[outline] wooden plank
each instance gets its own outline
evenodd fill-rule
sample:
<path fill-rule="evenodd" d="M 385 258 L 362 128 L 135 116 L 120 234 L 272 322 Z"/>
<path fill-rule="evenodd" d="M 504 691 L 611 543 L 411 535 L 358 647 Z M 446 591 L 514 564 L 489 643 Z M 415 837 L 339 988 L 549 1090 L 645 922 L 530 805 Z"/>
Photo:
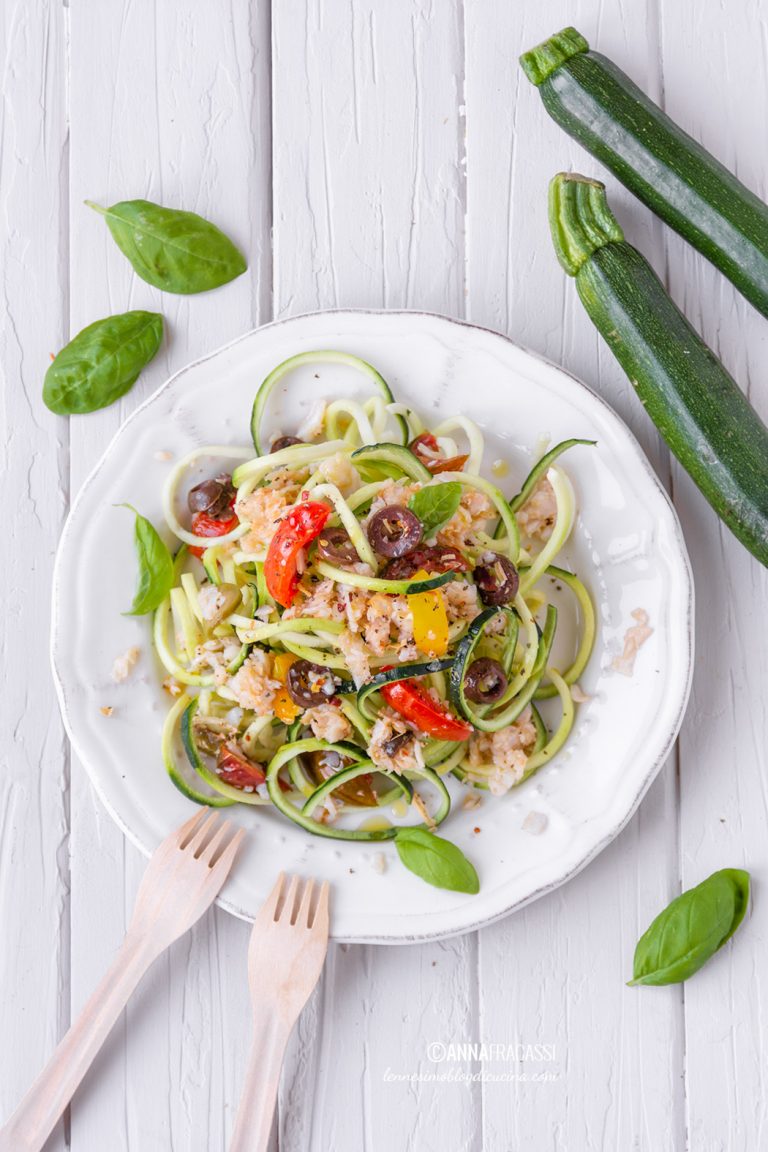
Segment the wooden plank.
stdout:
<path fill-rule="evenodd" d="M 759 885 L 768 867 L 766 839 L 768 718 L 764 703 L 768 661 L 763 639 L 768 576 L 719 522 L 687 476 L 676 467 L 673 487 L 691 552 L 697 587 L 697 660 L 692 699 L 681 739 L 681 850 L 683 887 L 691 887 L 722 866 L 747 867 Z M 725 1148 L 738 1152 L 765 1147 L 768 1141 L 767 1076 L 764 1045 L 768 977 L 764 957 L 768 910 L 758 894 L 751 915 L 737 939 L 685 988 L 686 1030 L 686 1089 L 689 1148 L 709 1152 Z M 696 27 L 695 51 L 691 50 L 690 28 L 674 5 L 661 6 L 665 105 L 667 112 L 764 199 L 767 195 L 768 148 L 763 113 L 768 97 L 765 5 L 757 0 L 715 7 Z M 670 232 L 669 246 L 671 287 L 676 300 L 739 381 L 762 416 L 768 419 L 768 389 L 764 371 L 766 322 L 716 270 Z"/>
<path fill-rule="evenodd" d="M 556 1079 L 486 1084 L 483 1098 L 484 1148 L 528 1147 L 677 1149 L 684 1147 L 684 1119 L 679 1085 L 682 1072 L 682 1004 L 679 990 L 661 990 L 651 998 L 626 988 L 636 938 L 655 912 L 675 893 L 678 885 L 675 765 L 669 762 L 628 828 L 584 873 L 556 893 L 480 934 L 481 1040 L 556 1045 L 556 1059 L 549 1064 L 495 1067 L 496 1072 L 552 1073 Z M 591 3 L 551 3 L 541 8 L 468 0 L 466 7 L 467 47 L 468 317 L 508 333 L 518 342 L 564 365 L 598 390 L 630 424 L 663 478 L 668 474 L 666 454 L 612 357 L 600 343 L 552 252 L 547 221 L 547 185 L 554 172 L 570 169 L 600 175 L 599 166 L 568 139 L 546 115 L 538 95 L 517 66 L 518 54 L 570 23 L 653 91 L 658 91 L 658 50 L 653 4 L 621 4 L 598 9 Z M 610 196 L 631 238 L 663 269 L 663 247 L 648 214 L 610 179 Z"/>
<path fill-rule="evenodd" d="M 163 311 L 167 326 L 166 344 L 124 402 L 72 424 L 72 483 L 75 491 L 124 417 L 173 371 L 269 317 L 271 282 L 269 233 L 270 199 L 269 4 L 214 6 L 195 0 L 157 6 L 148 0 L 95 6 L 76 0 L 71 8 L 71 75 L 72 331 L 99 316 L 137 306 Z M 227 1145 L 249 1041 L 249 1014 L 245 967 L 248 926 L 215 912 L 159 962 L 141 989 L 72 1110 L 72 1147 L 83 1152 L 109 1144 L 110 1152 L 139 1148 L 182 1148 L 202 1152 Z M 86 196 L 103 203 L 140 196 L 199 211 L 221 225 L 249 256 L 248 274 L 214 293 L 193 297 L 165 296 L 138 280 L 111 240 L 101 220 L 81 205 Z M 73 1008 L 78 1008 L 109 961 L 124 930 L 144 864 L 94 799 L 81 764 L 73 768 L 73 836 L 72 966 Z"/>
<path fill-rule="evenodd" d="M 3 611 L 0 615 L 0 681 L 4 687 L 0 718 L 0 1108 L 0 1124 L 14 1108 L 51 1053 L 69 1020 L 68 920 L 69 866 L 68 858 L 69 762 L 48 663 L 48 642 L 51 563 L 66 510 L 68 491 L 68 422 L 54 416 L 42 405 L 41 384 L 50 357 L 67 339 L 67 247 L 66 13 L 60 4 L 42 0 L 6 3 L 0 14 L 0 56 L 3 80 L 3 108 L 0 141 L 0 274 L 4 315 L 0 324 L 2 483 L 4 506 L 11 514 L 4 531 Z M 48 1144 L 52 1150 L 66 1147 L 62 1124 Z"/>
<path fill-rule="evenodd" d="M 463 62 L 460 5 L 400 2 L 383 7 L 368 0 L 348 6 L 292 0 L 274 7 L 273 115 L 275 212 L 275 311 L 279 315 L 332 306 L 415 307 L 462 315 L 464 306 L 462 141 L 459 115 Z M 332 949 L 321 990 L 303 1016 L 284 1071 L 280 1103 L 281 1152 L 372 1152 L 377 1149 L 477 1150 L 481 1148 L 477 1087 L 383 1082 L 385 1072 L 415 1074 L 433 1071 L 425 1050 L 430 1039 L 471 1038 L 476 1005 L 476 941 L 471 936 L 440 945 L 393 949 L 347 946 Z"/>

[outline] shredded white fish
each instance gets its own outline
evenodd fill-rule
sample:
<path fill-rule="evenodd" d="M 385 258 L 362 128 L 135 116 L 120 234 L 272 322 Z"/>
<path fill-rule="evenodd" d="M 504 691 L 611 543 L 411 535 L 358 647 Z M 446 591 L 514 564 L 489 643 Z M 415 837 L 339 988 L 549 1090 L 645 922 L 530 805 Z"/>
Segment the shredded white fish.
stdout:
<path fill-rule="evenodd" d="M 517 520 L 522 535 L 529 540 L 539 540 L 545 543 L 549 538 L 553 529 L 557 515 L 557 503 L 554 491 L 551 484 L 547 478 L 543 477 L 535 487 L 531 496 L 517 513 Z"/>
<path fill-rule="evenodd" d="M 642 607 L 632 611 L 631 616 L 637 622 L 628 628 L 625 633 L 622 653 L 614 658 L 610 667 L 619 674 L 629 677 L 633 675 L 636 657 L 641 647 L 653 633 L 653 629 L 649 625 L 649 615 Z"/>
<path fill-rule="evenodd" d="M 111 676 L 114 682 L 119 683 L 125 682 L 133 670 L 140 656 L 140 648 L 137 646 L 132 646 L 124 653 L 115 659 L 113 664 Z"/>
<path fill-rule="evenodd" d="M 253 711 L 258 716 L 272 716 L 275 695 L 281 686 L 279 682 L 271 678 L 272 657 L 262 649 L 254 648 L 240 669 L 228 679 L 226 687 L 240 706 Z"/>
<path fill-rule="evenodd" d="M 329 703 L 325 703 L 306 710 L 303 716 L 303 722 L 309 725 L 315 737 L 333 743 L 351 738 L 353 731 L 352 724 L 338 707 Z"/>
<path fill-rule="evenodd" d="M 469 489 L 463 492 L 458 510 L 437 534 L 437 540 L 439 544 L 461 549 L 475 547 L 477 543 L 477 531 L 483 531 L 496 514 L 493 504 L 485 494 L 475 489 Z"/>
<path fill-rule="evenodd" d="M 424 761 L 421 743 L 413 731 L 401 717 L 384 710 L 378 717 L 373 726 L 369 743 L 369 755 L 374 764 L 386 771 L 398 773 L 424 767 Z M 394 753 L 387 750 L 385 746 L 391 741 L 406 734 L 410 737 L 399 745 Z"/>
<path fill-rule="evenodd" d="M 536 811 L 530 811 L 526 816 L 521 825 L 522 830 L 532 835 L 539 835 L 544 832 L 549 822 L 546 814 Z"/>
<path fill-rule="evenodd" d="M 469 738 L 467 759 L 470 779 L 487 781 L 491 795 L 502 796 L 522 779 L 528 759 L 528 754 L 536 741 L 536 729 L 533 723 L 531 709 L 527 708 L 513 724 L 492 733 L 476 732 Z M 479 769 L 486 769 L 491 766 L 490 774 L 472 774 Z"/>

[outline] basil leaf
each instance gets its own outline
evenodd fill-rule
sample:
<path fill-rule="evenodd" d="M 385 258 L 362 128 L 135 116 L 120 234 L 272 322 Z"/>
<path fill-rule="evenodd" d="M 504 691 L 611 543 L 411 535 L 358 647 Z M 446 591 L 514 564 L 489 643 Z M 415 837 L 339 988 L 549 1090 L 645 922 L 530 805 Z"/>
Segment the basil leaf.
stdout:
<path fill-rule="evenodd" d="M 168 208 L 145 200 L 119 202 L 108 209 L 89 201 L 84 202 L 105 217 L 115 242 L 143 280 L 165 291 L 180 294 L 193 294 L 213 289 L 229 282 L 243 273 L 247 266 L 245 259 L 229 238 L 214 225 L 195 213 Z"/>
<path fill-rule="evenodd" d="M 50 410 L 61 415 L 83 414 L 108 406 L 129 390 L 146 364 L 150 362 L 159 348 L 163 334 L 163 320 L 161 315 L 143 311 L 132 311 L 99 320 L 86 327 L 61 350 L 50 365 L 44 378 L 43 399 Z"/>
<path fill-rule="evenodd" d="M 725 869 L 716 872 L 696 887 L 681 894 L 660 913 L 640 939 L 635 950 L 633 978 L 629 985 L 664 985 L 682 982 L 698 971 L 733 934 L 743 920 L 749 899 L 750 881 L 749 872 L 737 869 Z"/>
<path fill-rule="evenodd" d="M 422 828 L 403 827 L 398 829 L 395 839 L 396 848 L 404 866 L 435 887 L 473 894 L 479 892 L 480 884 L 475 868 L 456 845 Z"/>
<path fill-rule="evenodd" d="M 139 570 L 139 580 L 132 607 L 125 615 L 142 615 L 155 610 L 169 593 L 173 585 L 174 573 L 174 562 L 169 550 L 150 521 L 143 517 L 130 505 L 123 505 L 135 513 L 135 544 Z"/>
<path fill-rule="evenodd" d="M 462 489 L 461 484 L 456 481 L 448 481 L 420 489 L 410 498 L 408 507 L 422 522 L 425 538 L 432 536 L 450 520 L 459 507 Z"/>

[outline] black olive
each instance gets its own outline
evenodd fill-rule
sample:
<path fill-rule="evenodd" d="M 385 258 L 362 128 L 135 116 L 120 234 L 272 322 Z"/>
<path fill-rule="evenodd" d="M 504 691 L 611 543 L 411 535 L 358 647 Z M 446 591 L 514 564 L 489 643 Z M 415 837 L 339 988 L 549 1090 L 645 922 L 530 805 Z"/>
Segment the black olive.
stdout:
<path fill-rule="evenodd" d="M 490 606 L 498 606 L 506 604 L 514 600 L 519 586 L 519 578 L 517 570 L 508 558 L 496 553 L 488 552 L 481 557 L 481 563 L 474 569 L 473 576 L 483 603 Z"/>
<path fill-rule="evenodd" d="M 358 553 L 347 532 L 342 526 L 324 528 L 317 539 L 317 551 L 321 558 L 332 563 L 353 563 L 359 560 Z"/>
<path fill-rule="evenodd" d="M 271 445 L 271 452 L 277 452 L 287 447 L 305 443 L 301 439 L 291 436 L 283 436 L 275 439 Z"/>
<path fill-rule="evenodd" d="M 400 558 L 413 551 L 421 541 L 423 534 L 422 522 L 408 509 L 399 505 L 391 505 L 381 509 L 372 516 L 367 525 L 367 536 L 374 550 L 381 555 L 390 558 Z"/>
<path fill-rule="evenodd" d="M 228 512 L 235 493 L 230 474 L 222 474 L 214 479 L 208 480 L 197 485 L 190 490 L 187 500 L 189 509 L 192 513 L 204 513 L 214 519 L 219 517 Z"/>
<path fill-rule="evenodd" d="M 410 731 L 406 731 L 391 738 L 382 744 L 382 749 L 386 756 L 393 758 L 411 742 L 414 738 L 414 734 Z"/>
<path fill-rule="evenodd" d="M 464 692 L 467 698 L 476 703 L 483 704 L 489 704 L 494 703 L 502 697 L 508 686 L 508 679 L 500 663 L 492 658 L 479 658 L 470 665 L 465 675 L 464 684 Z"/>
<path fill-rule="evenodd" d="M 291 665 L 288 671 L 286 686 L 289 694 L 294 703 L 303 708 L 311 708 L 326 702 L 336 694 L 336 682 L 332 673 L 327 669 L 304 659 L 300 659 Z"/>
<path fill-rule="evenodd" d="M 442 545 L 420 546 L 406 556 L 392 560 L 386 565 L 382 573 L 383 578 L 395 580 L 406 580 L 414 576 L 421 568 L 428 573 L 442 573 L 450 571 L 465 572 L 469 570 L 469 564 L 458 549 Z"/>

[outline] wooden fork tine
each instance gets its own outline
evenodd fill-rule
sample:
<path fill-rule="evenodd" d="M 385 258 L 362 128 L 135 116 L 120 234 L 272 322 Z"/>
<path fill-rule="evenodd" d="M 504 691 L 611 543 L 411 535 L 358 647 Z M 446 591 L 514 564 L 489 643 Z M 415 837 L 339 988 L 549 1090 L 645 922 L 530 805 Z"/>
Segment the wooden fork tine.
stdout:
<path fill-rule="evenodd" d="M 226 875 L 229 871 L 236 855 L 245 836 L 245 830 L 240 827 L 235 833 L 227 845 L 215 861 L 210 866 L 212 874 L 218 874 L 222 872 Z M 228 829 L 232 827 L 231 823 L 227 822 L 224 827 Z"/>
<path fill-rule="evenodd" d="M 287 892 L 278 916 L 278 921 L 291 923 L 295 922 L 296 900 L 299 883 L 299 877 L 295 876 L 291 876 Z"/>
<path fill-rule="evenodd" d="M 218 813 L 212 812 L 205 820 L 202 824 L 197 826 L 193 836 L 185 846 L 184 850 L 190 852 L 196 857 L 205 843 L 206 838 L 219 821 L 220 817 Z"/>
<path fill-rule="evenodd" d="M 314 889 L 314 882 L 313 878 L 309 878 L 305 884 L 298 913 L 296 919 L 297 926 L 310 928 L 310 917 L 312 897 Z"/>
<path fill-rule="evenodd" d="M 264 925 L 275 921 L 275 915 L 284 887 L 286 878 L 284 873 L 280 872 L 274 886 L 269 895 L 256 916 L 254 924 L 254 933 L 252 933 L 252 939 L 256 934 L 256 925 Z"/>
<path fill-rule="evenodd" d="M 329 885 L 328 881 L 324 881 L 321 885 L 314 916 L 312 921 L 311 928 L 316 929 L 322 932 L 327 936 L 329 931 Z"/>
<path fill-rule="evenodd" d="M 194 832 L 206 813 L 206 809 L 199 809 L 195 814 L 178 829 L 175 835 L 175 839 L 179 848 L 185 848 L 192 836 Z"/>
<path fill-rule="evenodd" d="M 212 837 L 198 857 L 201 862 L 206 863 L 210 865 L 217 850 L 218 850 L 233 828 L 231 821 L 223 821 L 215 831 Z"/>

